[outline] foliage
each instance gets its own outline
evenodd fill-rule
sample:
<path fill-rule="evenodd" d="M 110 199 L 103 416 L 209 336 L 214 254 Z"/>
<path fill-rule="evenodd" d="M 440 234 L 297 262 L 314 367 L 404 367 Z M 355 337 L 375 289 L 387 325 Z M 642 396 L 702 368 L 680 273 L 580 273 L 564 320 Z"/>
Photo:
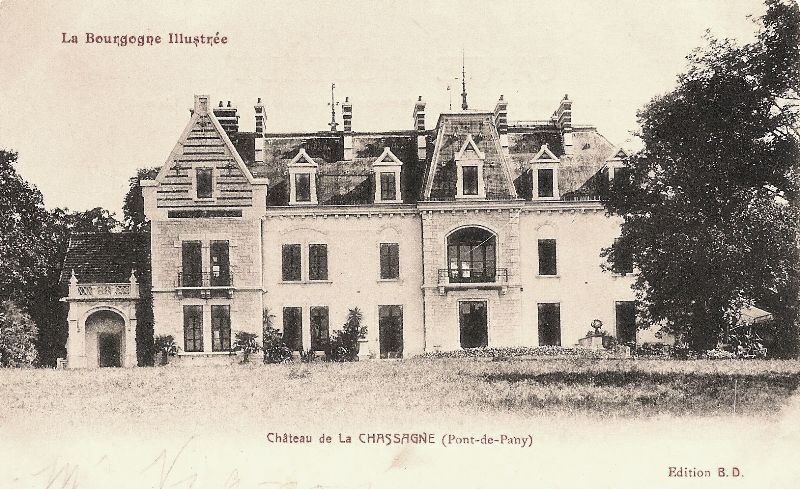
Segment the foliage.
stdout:
<path fill-rule="evenodd" d="M 329 350 L 326 356 L 333 361 L 343 362 L 348 361 L 350 362 L 358 360 L 359 344 L 359 339 L 365 337 L 367 330 L 366 326 L 362 326 L 363 316 L 360 310 L 357 307 L 349 310 L 347 319 L 341 330 L 335 330 L 332 334 L 329 343 Z"/>
<path fill-rule="evenodd" d="M 141 184 L 141 180 L 150 180 L 155 178 L 161 168 L 157 167 L 143 168 L 138 169 L 136 175 L 129 179 L 129 189 L 124 198 L 123 207 L 124 224 L 126 229 L 132 231 L 149 231 L 149 225 L 145 218 L 144 203 Z"/>
<path fill-rule="evenodd" d="M 427 352 L 420 356 L 424 358 L 471 358 L 502 359 L 534 357 L 554 357 L 601 358 L 613 358 L 620 352 L 609 350 L 599 350 L 581 347 L 570 347 L 547 345 L 548 346 L 524 347 L 514 347 L 490 348 L 484 347 L 444 351 Z"/>
<path fill-rule="evenodd" d="M 172 335 L 159 335 L 154 338 L 154 347 L 155 351 L 169 355 L 174 356 L 180 350 Z"/>
<path fill-rule="evenodd" d="M 785 326 L 782 339 L 787 355 L 797 351 L 798 276 L 790 271 L 798 269 L 798 175 L 794 166 L 798 159 L 798 86 L 800 75 L 800 8 L 787 0 L 768 0 L 756 41 L 742 46 L 707 35 L 708 45 L 691 53 L 687 72 L 679 76 L 676 89 L 654 99 L 638 115 L 644 149 L 631 158 L 626 178 L 616 178 L 607 203 L 608 210 L 625 218 L 618 247 L 604 250 L 613 270 L 624 261 L 627 250 L 639 272 L 634 286 L 647 323 L 659 325 L 698 352 L 713 348 L 722 332 L 736 325 L 741 307 L 757 302 L 768 307 Z"/>
<path fill-rule="evenodd" d="M 250 355 L 260 350 L 261 348 L 257 341 L 257 335 L 253 333 L 242 331 L 237 331 L 235 334 L 235 338 L 231 350 L 234 352 L 242 352 L 243 356 L 242 363 L 248 363 Z"/>
<path fill-rule="evenodd" d="M 271 314 L 268 308 L 264 308 L 262 315 L 262 328 L 264 363 L 284 363 L 292 359 L 292 352 L 283 341 L 281 332 L 273 327 L 275 315 Z"/>
<path fill-rule="evenodd" d="M 38 333 L 37 327 L 30 317 L 11 301 L 0 302 L 0 367 L 12 367 L 33 366 L 37 359 L 37 351 L 34 344 Z"/>

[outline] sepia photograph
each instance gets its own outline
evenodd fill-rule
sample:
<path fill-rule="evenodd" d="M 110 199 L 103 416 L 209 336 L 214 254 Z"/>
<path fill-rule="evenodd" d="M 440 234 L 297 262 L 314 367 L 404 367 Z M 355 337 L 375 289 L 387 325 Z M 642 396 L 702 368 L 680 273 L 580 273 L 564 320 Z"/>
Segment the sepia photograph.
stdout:
<path fill-rule="evenodd" d="M 171 488 L 201 489 L 542 488 L 796 488 L 800 483 L 800 7 L 795 0 L 364 1 L 0 1 L 0 489 Z"/>

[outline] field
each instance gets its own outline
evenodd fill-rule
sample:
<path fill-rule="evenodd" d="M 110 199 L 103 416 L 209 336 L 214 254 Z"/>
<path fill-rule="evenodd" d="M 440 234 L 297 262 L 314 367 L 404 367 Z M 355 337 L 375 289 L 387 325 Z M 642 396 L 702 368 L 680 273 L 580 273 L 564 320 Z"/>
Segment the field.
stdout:
<path fill-rule="evenodd" d="M 533 360 L 421 359 L 276 365 L 253 364 L 195 368 L 174 366 L 86 371 L 0 370 L 0 488 L 132 488 L 357 487 L 419 487 L 419 480 L 436 481 L 436 487 L 539 487 L 529 481 L 553 481 L 549 487 L 620 487 L 620 481 L 643 481 L 642 487 L 675 487 L 667 474 L 671 467 L 736 467 L 747 476 L 736 487 L 794 487 L 800 471 L 786 459 L 800 441 L 800 361 L 697 361 L 549 359 Z M 505 435 L 533 440 L 530 447 L 462 444 L 445 447 L 438 442 L 451 435 L 463 440 Z M 365 443 L 361 437 L 385 433 L 431 433 L 436 445 Z M 275 443 L 270 436 L 307 435 L 310 444 Z M 329 445 L 318 441 L 327 434 L 334 440 Z M 341 443 L 350 435 L 354 443 Z"/>
<path fill-rule="evenodd" d="M 252 364 L 194 368 L 166 367 L 85 371 L 19 370 L 0 371 L 0 390 L 4 407 L 0 412 L 4 419 L 57 420 L 61 423 L 81 423 L 87 412 L 108 422 L 147 423 L 156 418 L 165 423 L 185 423 L 185 413 L 192 412 L 191 423 L 216 424 L 221 417 L 246 424 L 280 419 L 295 425 L 327 419 L 332 422 L 405 421 L 463 416 L 519 417 L 544 416 L 641 417 L 665 415 L 683 416 L 776 415 L 800 384 L 800 361 L 700 361 L 556 359 L 489 361 L 469 359 L 410 359 L 397 361 L 364 361 L 350 364 L 324 363 L 274 365 Z"/>

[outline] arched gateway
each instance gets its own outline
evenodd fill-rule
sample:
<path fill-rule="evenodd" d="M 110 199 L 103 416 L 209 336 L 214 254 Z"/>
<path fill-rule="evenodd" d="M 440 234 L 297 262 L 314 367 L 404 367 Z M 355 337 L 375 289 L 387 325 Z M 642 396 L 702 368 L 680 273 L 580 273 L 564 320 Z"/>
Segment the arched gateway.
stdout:
<path fill-rule="evenodd" d="M 130 367 L 136 366 L 136 345 L 135 340 L 136 324 L 135 307 L 139 294 L 137 282 L 132 272 L 128 283 L 79 283 L 73 271 L 70 279 L 69 294 L 65 299 L 69 306 L 69 334 L 67 346 L 67 368 Z"/>

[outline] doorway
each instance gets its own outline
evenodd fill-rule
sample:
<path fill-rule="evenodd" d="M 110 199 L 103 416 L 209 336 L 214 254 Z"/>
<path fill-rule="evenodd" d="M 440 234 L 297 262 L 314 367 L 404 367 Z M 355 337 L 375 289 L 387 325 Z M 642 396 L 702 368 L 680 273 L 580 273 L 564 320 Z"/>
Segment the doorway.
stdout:
<path fill-rule="evenodd" d="M 402 305 L 381 305 L 379 308 L 379 330 L 380 358 L 401 358 L 403 354 L 403 326 Z"/>
<path fill-rule="evenodd" d="M 488 344 L 488 334 L 487 305 L 485 301 L 461 301 L 459 305 L 460 343 L 461 348 L 467 348 L 486 347 Z"/>
<path fill-rule="evenodd" d="M 98 359 L 100 367 L 121 367 L 120 354 L 121 354 L 120 341 L 120 335 L 113 333 L 98 333 Z"/>

